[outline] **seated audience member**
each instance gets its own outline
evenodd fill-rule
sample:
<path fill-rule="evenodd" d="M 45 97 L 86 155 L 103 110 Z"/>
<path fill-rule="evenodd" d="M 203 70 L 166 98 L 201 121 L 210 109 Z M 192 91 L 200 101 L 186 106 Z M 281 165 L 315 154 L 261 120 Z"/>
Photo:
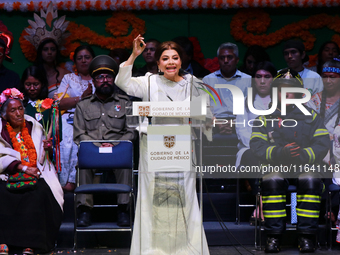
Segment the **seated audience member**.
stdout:
<path fill-rule="evenodd" d="M 23 93 L 24 97 L 23 102 L 25 109 L 25 114 L 26 114 L 32 117 L 42 125 L 47 123 L 51 123 L 52 108 L 46 110 L 42 110 L 41 113 L 36 109 L 36 104 L 37 100 L 43 100 L 47 98 L 48 94 L 47 80 L 42 70 L 35 66 L 30 66 L 24 70 L 21 81 L 20 91 Z"/>
<path fill-rule="evenodd" d="M 13 88 L 5 90 L 0 96 L 1 110 L 0 129 L 1 127 L 0 144 L 1 149 L 0 166 L 0 213 L 1 217 L 0 232 L 0 249 L 2 249 L 2 254 L 8 254 L 8 248 L 14 247 L 23 249 L 23 254 L 34 254 L 34 251 L 43 252 L 48 252 L 54 248 L 62 218 L 63 198 L 63 192 L 58 180 L 53 164 L 45 157 L 45 153 L 52 153 L 51 141 L 45 139 L 42 126 L 33 118 L 27 115 L 24 115 L 23 96 L 19 91 Z M 24 178 L 29 179 L 24 186 L 19 178 Z"/>
<path fill-rule="evenodd" d="M 270 58 L 267 52 L 262 47 L 257 45 L 253 45 L 248 48 L 244 57 L 242 66 L 238 69 L 241 71 L 249 75 L 253 76 L 254 72 L 254 70 L 257 64 L 264 61 L 269 61 L 270 63 Z"/>
<path fill-rule="evenodd" d="M 61 166 L 62 170 L 59 175 L 59 180 L 65 191 L 73 191 L 75 188 L 75 184 L 78 147 L 73 141 L 73 128 L 72 124 L 68 123 L 68 119 L 72 118 L 77 104 L 80 100 L 92 94 L 94 90 L 92 79 L 89 73 L 89 64 L 95 56 L 93 49 L 87 45 L 83 45 L 76 48 L 73 58 L 76 66 L 77 74 L 75 73 L 66 74 L 62 80 L 57 92 L 61 96 L 65 91 L 67 96 L 60 101 L 60 110 L 67 110 L 62 116 L 62 142 L 60 143 L 61 155 Z"/>
<path fill-rule="evenodd" d="M 2 22 L 1 20 L 0 23 L 0 93 L 6 89 L 8 88 L 12 88 L 14 87 L 18 89 L 20 85 L 20 79 L 19 75 L 15 72 L 6 68 L 3 64 L 3 62 L 5 59 L 10 61 L 11 59 L 9 56 L 13 41 L 13 37 L 12 34 Z"/>
<path fill-rule="evenodd" d="M 334 169 L 340 165 L 340 125 L 338 125 L 335 129 L 333 135 L 333 148 L 334 162 L 333 169 Z M 339 206 L 336 213 L 334 214 L 338 216 L 336 217 L 335 218 L 333 212 L 336 211 L 335 207 L 332 207 L 332 212 L 330 216 L 328 217 L 331 217 L 332 222 L 334 222 L 337 229 L 338 229 L 336 237 L 336 242 L 340 244 L 340 204 Z M 334 171 L 333 174 L 332 182 L 337 185 L 340 186 L 340 171 Z"/>
<path fill-rule="evenodd" d="M 215 88 L 222 101 L 222 106 L 219 102 L 216 106 L 211 98 L 210 106 L 213 106 L 213 112 L 214 116 L 218 119 L 225 119 L 229 120 L 227 124 L 219 124 L 215 126 L 214 131 L 214 136 L 213 140 L 218 140 L 219 138 L 232 139 L 236 139 L 236 134 L 234 126 L 230 125 L 231 121 L 237 117 L 233 114 L 233 96 L 230 90 L 226 88 L 216 88 L 215 85 L 218 84 L 224 84 L 233 85 L 239 88 L 243 93 L 246 98 L 247 93 L 247 89 L 251 86 L 251 76 L 248 75 L 236 69 L 239 61 L 238 46 L 232 43 L 223 43 L 218 47 L 217 53 L 220 70 L 214 72 L 204 77 L 203 80 L 204 83 L 211 86 Z"/>
<path fill-rule="evenodd" d="M 59 66 L 59 60 L 60 56 L 59 45 L 52 39 L 47 39 L 42 41 L 39 46 L 37 50 L 37 56 L 35 61 L 35 65 L 44 70 L 46 78 L 48 82 L 48 91 L 49 89 L 48 97 L 53 99 L 54 94 L 57 93 L 59 87 L 64 75 L 70 73 L 69 71 Z"/>
<path fill-rule="evenodd" d="M 128 128 L 126 121 L 126 107 L 130 102 L 127 96 L 115 93 L 114 88 L 114 81 L 119 68 L 115 61 L 110 56 L 100 55 L 93 59 L 89 67 L 89 72 L 92 78 L 95 89 L 95 93 L 84 98 L 77 104 L 74 119 L 74 140 L 77 145 L 82 141 L 87 140 L 129 140 L 134 141 L 136 138 L 135 130 Z M 77 196 L 77 206 L 79 213 L 77 224 L 84 227 L 91 225 L 90 216 L 90 211 L 93 206 L 93 195 L 81 194 Z M 117 224 L 120 226 L 128 226 L 130 223 L 128 211 L 129 194 L 118 194 L 118 220 Z M 90 184 L 95 182 L 95 170 L 80 170 L 80 185 L 85 184 Z M 127 169 L 125 170 L 119 170 L 115 171 L 117 182 L 129 185 L 131 185 L 131 170 Z M 101 147 L 111 147 L 114 145 L 107 143 L 103 143 Z"/>
<path fill-rule="evenodd" d="M 30 66 L 24 70 L 21 81 L 20 91 L 24 94 L 24 98 L 23 102 L 25 109 L 25 113 L 33 118 L 41 124 L 47 133 L 51 134 L 49 138 L 52 142 L 54 141 L 55 145 L 60 142 L 61 138 L 62 122 L 61 115 L 59 112 L 59 120 L 55 124 L 55 132 L 58 132 L 58 136 L 52 133 L 52 125 L 54 120 L 53 111 L 52 107 L 46 110 L 42 109 L 37 109 L 37 101 L 46 99 L 48 95 L 48 90 L 47 81 L 45 76 L 42 70 L 35 66 Z M 59 144 L 55 147 L 59 148 Z M 56 167 L 59 172 L 59 167 Z M 54 163 L 57 161 L 53 161 Z"/>
<path fill-rule="evenodd" d="M 312 167 L 316 164 L 320 164 L 327 153 L 330 146 L 329 134 L 323 123 L 323 121 L 312 109 L 308 108 L 312 115 L 306 115 L 294 104 L 281 107 L 281 88 L 292 87 L 303 88 L 302 78 L 293 70 L 284 69 L 280 71 L 278 75 L 272 82 L 272 87 L 278 87 L 278 103 L 276 111 L 269 115 L 258 117 L 265 123 L 260 127 L 253 127 L 250 143 L 250 147 L 253 152 L 259 159 L 263 165 L 280 166 L 292 166 L 298 167 L 302 165 Z M 298 247 L 300 252 L 314 252 L 316 245 L 315 241 L 318 228 L 318 221 L 319 217 L 321 196 L 324 186 L 318 173 L 307 172 L 282 175 L 285 173 L 269 173 L 262 176 L 261 188 L 262 192 L 263 210 L 265 221 L 265 230 L 267 234 L 267 241 L 265 247 L 265 252 L 272 253 L 280 251 L 280 242 L 281 236 L 285 229 L 286 223 L 286 194 L 289 184 L 292 183 L 297 186 L 297 205 L 296 209 L 297 217 Z M 287 92 L 286 97 L 290 99 L 302 98 L 302 93 L 291 93 Z M 274 121 L 272 126 L 266 119 L 278 119 L 282 121 Z M 287 111 L 286 115 L 281 114 L 282 107 L 286 107 Z M 282 125 L 284 120 L 287 125 Z M 291 123 L 296 123 L 295 127 Z"/>
<path fill-rule="evenodd" d="M 286 62 L 289 69 L 293 70 L 298 73 L 303 80 L 304 88 L 308 89 L 312 96 L 318 92 L 322 91 L 323 87 L 321 76 L 317 73 L 306 68 L 303 65 L 304 62 L 308 61 L 308 56 L 306 55 L 305 48 L 304 44 L 300 41 L 296 40 L 289 40 L 284 44 L 283 51 L 284 58 Z"/>
<path fill-rule="evenodd" d="M 183 54 L 182 64 L 181 68 L 185 70 L 187 72 L 193 75 L 198 78 L 202 78 L 205 76 L 210 74 L 210 72 L 193 59 L 194 53 L 194 47 L 193 43 L 186 37 L 184 36 L 180 36 L 175 38 L 171 41 L 175 42 L 183 48 L 184 56 Z"/>
<path fill-rule="evenodd" d="M 330 61 L 334 58 L 340 55 L 340 51 L 339 47 L 335 42 L 331 41 L 326 41 L 328 42 L 323 43 L 320 48 L 318 54 L 318 58 L 317 62 L 315 66 L 307 67 L 309 69 L 316 72 L 321 76 L 322 74 L 323 65 L 328 61 Z"/>
<path fill-rule="evenodd" d="M 322 75 L 323 81 L 323 91 L 316 94 L 310 100 L 307 105 L 316 111 L 324 121 L 324 124 L 330 134 L 330 139 L 333 140 L 333 135 L 335 127 L 339 124 L 340 116 L 339 117 L 340 107 L 340 59 L 334 57 L 334 60 L 328 61 L 323 65 Z"/>
<path fill-rule="evenodd" d="M 47 6 L 46 14 L 42 9 L 39 23 L 36 18 L 35 21 L 30 21 L 31 28 L 26 28 L 25 31 L 29 34 L 24 38 L 34 46 L 37 52 L 36 58 L 34 64 L 44 71 L 48 82 L 49 98 L 53 98 L 58 89 L 59 86 L 64 75 L 70 72 L 60 66 L 60 48 L 62 48 L 64 39 L 67 37 L 66 30 L 68 21 L 65 21 L 65 16 L 55 20 L 52 24 L 48 25 L 45 18 L 51 15 L 54 19 L 58 17 L 57 11 L 53 10 L 53 5 L 52 2 Z M 56 24 L 60 25 L 57 27 L 54 25 Z"/>
<path fill-rule="evenodd" d="M 143 52 L 142 55 L 143 58 L 146 63 L 143 67 L 139 68 L 134 76 L 138 77 L 139 76 L 143 76 L 148 72 L 155 74 L 158 73 L 158 68 L 156 60 L 154 55 L 157 48 L 160 43 L 157 39 L 149 39 L 145 41 L 146 45 L 146 47 Z M 116 64 L 120 65 L 120 63 L 118 63 Z M 128 59 L 127 57 L 126 60 Z"/>
<path fill-rule="evenodd" d="M 253 107 L 258 110 L 267 110 L 271 102 L 271 83 L 274 77 L 276 77 L 277 71 L 273 64 L 270 62 L 266 61 L 264 62 L 260 62 L 255 68 L 252 82 L 252 86 L 253 90 L 252 99 Z M 236 131 L 239 142 L 238 147 L 239 150 L 236 156 L 236 168 L 240 165 L 247 166 L 255 166 L 259 165 L 259 160 L 253 153 L 249 146 L 252 131 L 252 127 L 249 125 L 253 123 L 252 121 L 248 125 L 248 121 L 255 119 L 258 115 L 251 112 L 248 107 L 247 98 L 245 100 L 245 113 L 242 115 L 237 115 L 236 119 L 236 123 L 244 123 L 244 125 L 240 124 L 236 124 Z M 248 179 L 251 189 L 253 195 L 256 195 L 258 183 L 256 179 Z M 256 209 L 252 217 L 251 216 L 251 221 L 255 220 L 260 217 L 256 217 Z M 263 215 L 261 215 L 261 218 L 263 221 Z"/>

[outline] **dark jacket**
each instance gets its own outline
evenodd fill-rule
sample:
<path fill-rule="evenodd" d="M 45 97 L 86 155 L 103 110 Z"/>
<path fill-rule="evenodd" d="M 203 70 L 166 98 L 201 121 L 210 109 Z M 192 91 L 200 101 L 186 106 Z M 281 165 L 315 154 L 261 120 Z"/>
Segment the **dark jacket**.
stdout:
<path fill-rule="evenodd" d="M 299 145 L 301 149 L 300 154 L 293 163 L 304 165 L 302 164 L 312 164 L 321 162 L 330 148 L 330 141 L 329 134 L 323 123 L 323 121 L 314 111 L 306 107 L 308 111 L 313 114 L 310 116 L 305 116 L 295 105 L 289 108 L 289 111 L 286 116 L 281 115 L 281 111 L 278 109 L 270 115 L 266 116 L 261 116 L 256 119 L 263 120 L 263 126 L 259 127 L 253 127 L 250 143 L 250 148 L 259 159 L 264 163 L 279 164 L 286 165 L 290 163 L 285 161 L 282 156 L 282 150 L 285 145 L 294 142 Z M 254 125 L 260 125 L 260 123 L 254 123 Z M 272 118 L 276 121 L 271 121 Z"/>

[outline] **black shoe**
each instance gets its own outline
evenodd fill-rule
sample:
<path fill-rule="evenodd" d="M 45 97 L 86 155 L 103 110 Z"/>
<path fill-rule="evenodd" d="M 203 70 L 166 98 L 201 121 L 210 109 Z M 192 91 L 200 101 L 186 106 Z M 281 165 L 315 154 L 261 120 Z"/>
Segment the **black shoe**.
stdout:
<path fill-rule="evenodd" d="M 77 220 L 77 226 L 80 227 L 87 227 L 91 225 L 91 219 L 90 221 L 91 216 L 90 212 L 84 211 L 82 212 L 80 212 Z"/>
<path fill-rule="evenodd" d="M 117 225 L 121 227 L 131 226 L 130 225 L 130 218 L 128 213 L 127 212 L 119 211 L 118 212 L 118 216 Z"/>
<path fill-rule="evenodd" d="M 277 253 L 281 250 L 280 247 L 280 240 L 278 236 L 268 236 L 265 248 L 265 252 L 268 253 Z"/>
<path fill-rule="evenodd" d="M 312 235 L 311 237 L 304 236 L 300 236 L 298 239 L 298 248 L 301 253 L 310 253 L 315 251 L 315 247 L 314 243 L 312 239 Z"/>

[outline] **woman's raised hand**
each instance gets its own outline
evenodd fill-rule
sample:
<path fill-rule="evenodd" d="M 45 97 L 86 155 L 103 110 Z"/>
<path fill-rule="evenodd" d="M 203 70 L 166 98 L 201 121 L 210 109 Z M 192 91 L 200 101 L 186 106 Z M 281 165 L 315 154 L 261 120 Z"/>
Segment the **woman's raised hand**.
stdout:
<path fill-rule="evenodd" d="M 133 65 L 135 60 L 144 50 L 146 46 L 145 41 L 144 43 L 144 38 L 140 35 L 138 35 L 133 41 L 133 50 L 130 56 L 123 66 L 128 66 Z"/>
<path fill-rule="evenodd" d="M 144 50 L 146 46 L 145 41 L 144 43 L 144 38 L 139 34 L 133 41 L 133 50 L 132 54 L 136 57 L 140 55 Z"/>

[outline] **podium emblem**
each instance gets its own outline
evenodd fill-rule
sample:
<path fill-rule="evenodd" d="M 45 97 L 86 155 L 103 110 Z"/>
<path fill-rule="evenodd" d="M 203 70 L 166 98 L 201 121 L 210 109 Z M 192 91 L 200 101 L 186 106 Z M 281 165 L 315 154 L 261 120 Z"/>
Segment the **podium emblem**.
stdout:
<path fill-rule="evenodd" d="M 173 136 L 163 136 L 163 139 L 165 147 L 169 148 L 169 149 L 173 147 L 174 147 L 174 146 L 176 142 L 174 134 Z"/>
<path fill-rule="evenodd" d="M 150 112 L 150 106 L 139 106 L 139 115 L 142 116 L 149 116 Z"/>

